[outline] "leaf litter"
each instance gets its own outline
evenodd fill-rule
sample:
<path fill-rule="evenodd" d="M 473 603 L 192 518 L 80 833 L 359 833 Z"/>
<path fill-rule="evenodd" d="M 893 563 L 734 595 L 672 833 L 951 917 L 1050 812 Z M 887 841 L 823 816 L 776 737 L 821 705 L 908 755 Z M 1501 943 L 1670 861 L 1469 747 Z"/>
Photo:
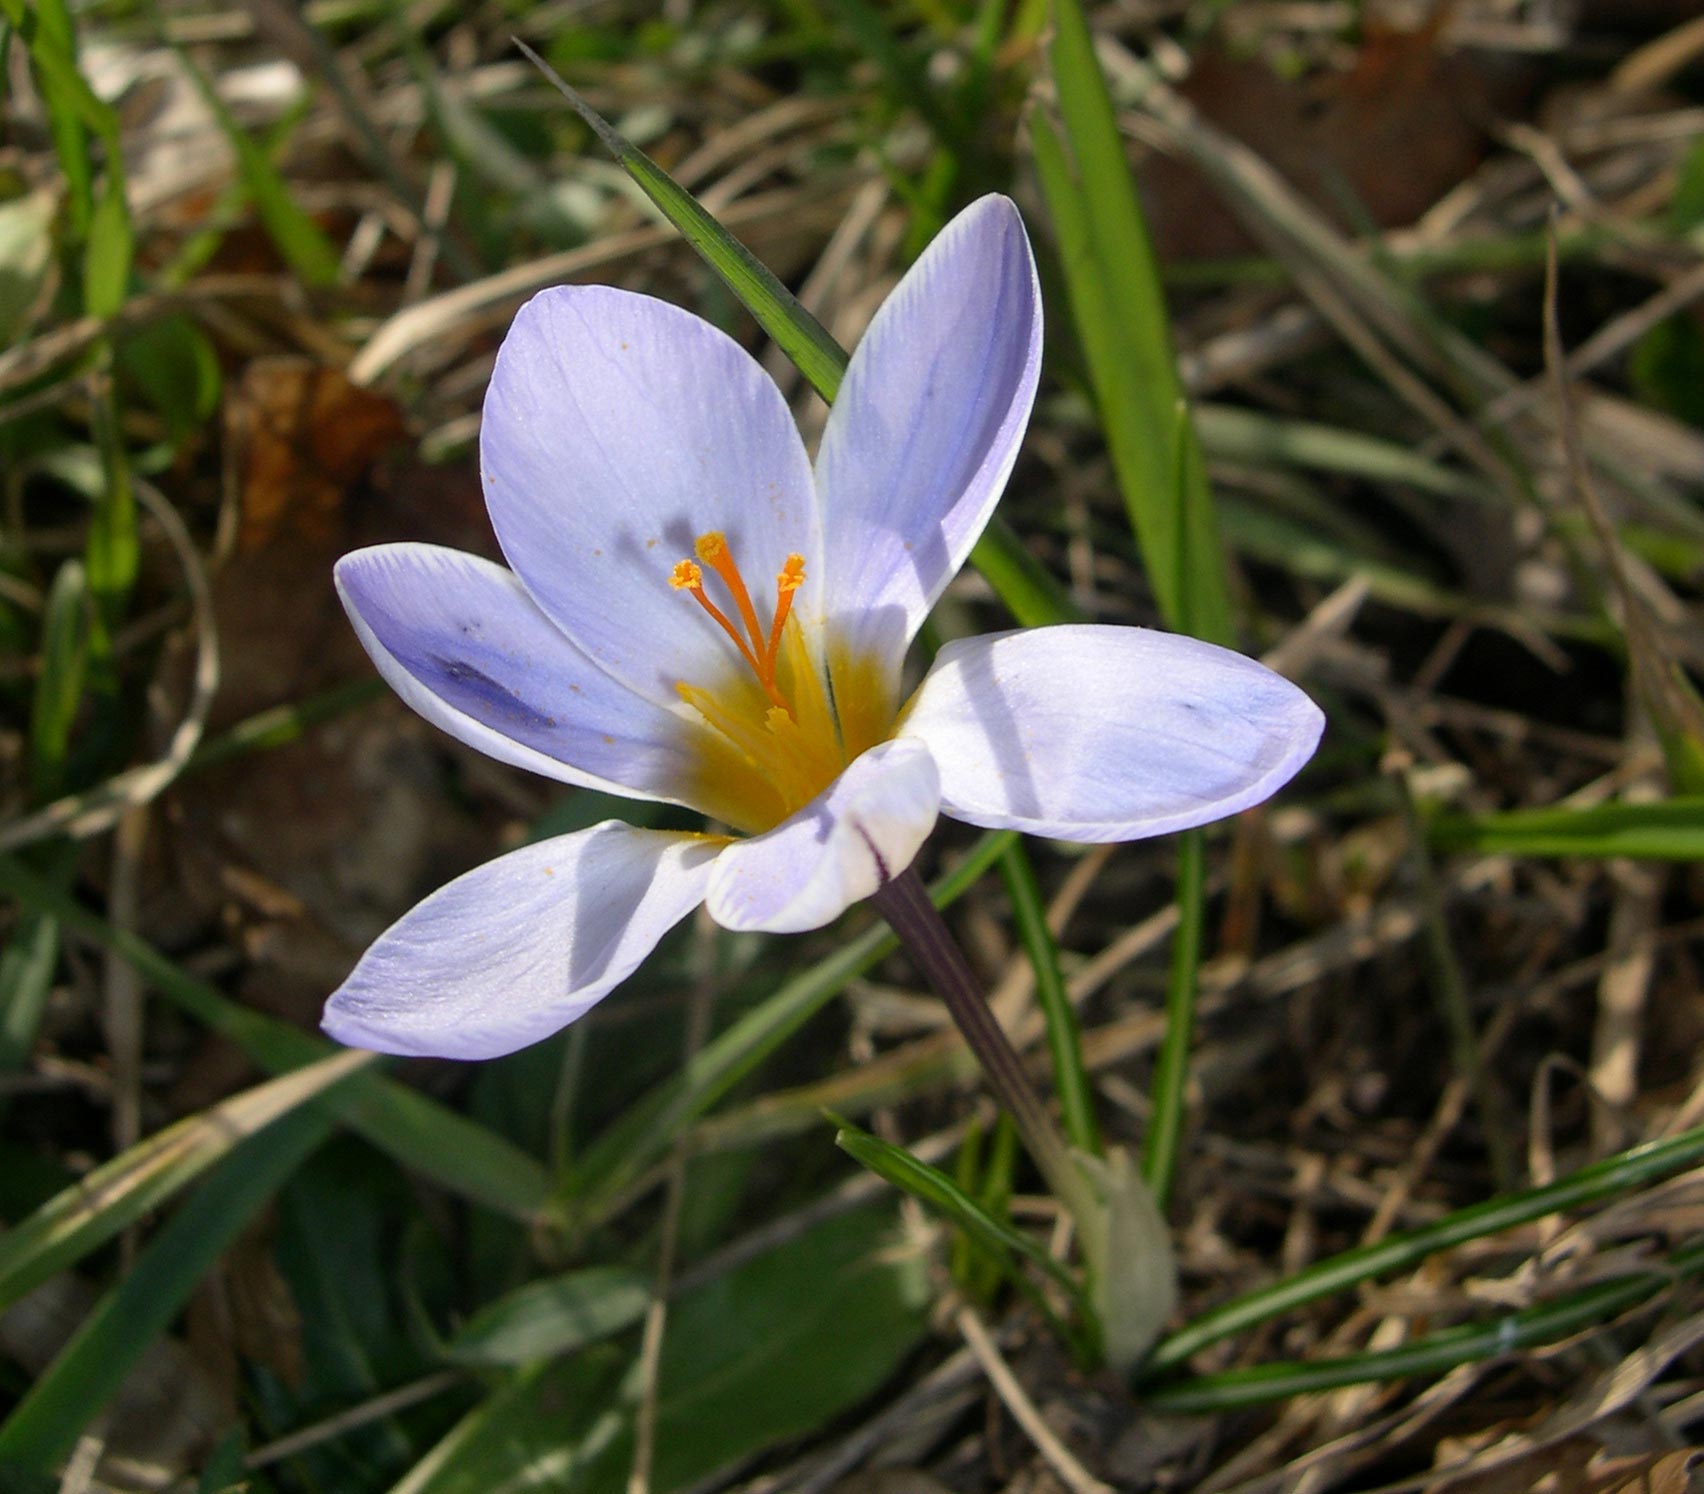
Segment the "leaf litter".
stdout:
<path fill-rule="evenodd" d="M 1353 1248 L 1490 1198 L 1498 1141 L 1526 1186 L 1700 1123 L 1697 876 L 1689 861 L 1469 847 L 1431 830 L 1516 810 L 1681 803 L 1690 711 L 1664 709 L 1661 681 L 1697 668 L 1704 446 L 1688 384 L 1704 360 L 1700 42 L 1687 4 L 1547 6 L 1467 0 L 1435 6 L 1154 5 L 1090 15 L 1160 244 L 1185 383 L 1197 399 L 1245 630 L 1328 705 L 1336 749 L 1297 791 L 1213 841 L 1189 1129 L 1172 1207 L 1188 1318 Z M 242 1001 L 305 1025 L 365 939 L 422 892 L 561 817 L 604 813 L 478 761 L 348 686 L 363 670 L 325 582 L 330 557 L 353 541 L 425 536 L 487 553 L 470 450 L 494 342 L 527 293 L 568 276 L 616 283 L 692 306 L 759 346 L 735 308 L 507 46 L 513 26 L 745 241 L 846 345 L 971 178 L 1015 192 L 1045 242 L 1022 111 L 1052 107 L 1023 15 L 1015 16 L 967 136 L 903 93 L 908 76 L 950 83 L 981 66 L 968 10 L 876 15 L 909 68 L 885 68 L 858 8 L 668 7 L 647 22 L 620 6 L 515 15 L 308 5 L 295 29 L 213 9 L 78 12 L 80 57 L 123 132 L 140 281 L 112 327 L 78 314 L 66 218 L 45 251 L 34 205 L 61 191 L 47 98 L 21 66 L 7 105 L 11 201 L 0 425 L 8 444 L 0 788 L 7 825 L 44 808 L 25 776 L 47 589 L 82 545 L 102 439 L 91 409 L 111 357 L 125 461 L 167 498 L 210 576 L 222 683 L 201 742 L 232 756 L 148 790 L 129 847 L 92 830 L 30 868 Z M 778 1433 L 720 1426 L 721 1488 L 1686 1488 L 1703 1411 L 1697 1287 L 1683 1277 L 1614 1318 L 1519 1353 L 1180 1418 L 1071 1366 L 1020 1296 L 965 1297 L 935 1227 L 887 1207 L 897 1272 L 928 1262 L 934 1326 Z M 590 1265 L 653 1267 L 659 1198 L 630 1188 L 613 1216 L 519 1232 L 341 1141 L 288 1189 L 349 1169 L 373 1182 L 361 1216 L 394 1272 L 359 1328 L 334 1316 L 264 1217 L 251 1235 L 313 1317 L 272 1315 L 287 1351 L 238 1335 L 210 1277 L 168 1345 L 209 1372 L 267 1487 L 504 1487 L 480 1454 L 516 1427 L 587 1488 L 623 1479 L 624 1359 L 582 1358 L 495 1391 L 443 1373 L 438 1340 L 524 1283 Z M 823 1103 L 950 1165 L 986 1112 L 904 963 L 890 960 L 678 1139 L 677 1294 L 726 1252 L 757 1262 L 757 1313 L 789 1312 L 790 1245 L 857 1201 L 816 1117 Z M 227 1041 L 144 996 L 135 1032 L 113 958 L 61 927 L 48 965 L 7 967 L 6 1000 L 41 1015 L 1 1084 L 8 1225 L 115 1153 L 127 1113 L 147 1138 L 260 1078 Z M 1382 1351 L 1656 1269 L 1697 1234 L 1699 1177 L 1690 1171 L 1589 1214 L 1532 1220 L 1287 1312 L 1195 1353 L 1197 1375 Z M 793 970 L 778 948 L 684 943 L 618 1010 L 490 1077 L 423 1064 L 405 1078 L 536 1156 L 570 1161 L 676 1062 L 690 989 L 705 982 L 719 1030 Z M 1104 1126 L 1126 1142 L 1142 1137 L 1172 914 L 1169 852 L 1145 845 L 1094 859 L 1036 847 Z M 1030 550 L 1093 617 L 1154 620 L 1058 300 L 1049 389 L 1006 509 Z M 164 527 L 142 510 L 139 584 L 78 701 L 64 783 L 90 809 L 119 773 L 159 758 L 192 698 L 196 611 Z M 73 1473 L 110 1488 L 164 1488 L 216 1466 L 216 1435 L 186 1403 L 178 1436 L 91 1420 Z M 1030 1050 L 1029 969 L 995 879 L 982 880 L 952 915 Z M 6 1404 L 42 1373 L 74 1325 L 6 1316 Z M 1551 235 L 1575 423 L 1546 387 L 1541 288 Z M 72 1304 L 120 1280 L 148 1221 L 58 1279 Z M 1437 1000 L 1442 971 L 1458 984 L 1492 1107 L 1477 1104 Z M 996 594 L 968 576 L 940 613 L 944 637 L 1002 624 Z M 182 66 L 187 53 L 257 150 L 239 151 Z M 1253 413 L 1295 445 L 1256 456 L 1233 439 Z M 1368 436 L 1425 465 L 1422 482 L 1371 465 Z M 1013 1218 L 1045 1229 L 1050 1212 L 1019 1173 Z M 560 1395 L 596 1385 L 599 1415 L 562 1417 Z M 691 1427 L 664 1422 L 677 1464 L 691 1467 Z M 365 1400 L 337 1365 L 370 1355 Z M 126 342 L 181 316 L 170 347 Z M 195 378 L 217 380 L 220 417 L 207 420 Z M 303 276 L 322 238 L 337 272 Z M 873 1275 L 875 1302 L 914 1277 Z M 824 1352 L 871 1354 L 854 1332 Z"/>

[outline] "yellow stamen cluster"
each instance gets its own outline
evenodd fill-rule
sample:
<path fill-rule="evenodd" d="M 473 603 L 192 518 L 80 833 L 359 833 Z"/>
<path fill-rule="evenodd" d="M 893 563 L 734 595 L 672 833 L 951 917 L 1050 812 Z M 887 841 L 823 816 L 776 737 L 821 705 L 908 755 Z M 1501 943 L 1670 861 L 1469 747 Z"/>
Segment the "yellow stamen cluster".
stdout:
<path fill-rule="evenodd" d="M 746 632 L 743 636 L 729 617 L 705 593 L 702 566 L 687 558 L 677 563 L 669 579 L 674 588 L 687 591 L 728 635 L 775 706 L 793 716 L 793 708 L 778 688 L 776 674 L 783 632 L 792 605 L 793 595 L 804 582 L 804 558 L 790 553 L 776 579 L 777 598 L 769 631 L 762 630 L 748 589 L 721 532 L 712 531 L 699 536 L 694 547 L 699 560 L 711 567 L 724 583 Z"/>
<path fill-rule="evenodd" d="M 681 559 L 670 574 L 671 586 L 689 593 L 730 639 L 770 704 L 761 711 L 739 704 L 738 690 L 713 690 L 681 681 L 676 690 L 778 794 L 784 813 L 801 807 L 830 783 L 846 764 L 835 719 L 824 689 L 819 664 L 812 658 L 798 625 L 788 627 L 795 594 L 806 581 L 804 557 L 789 554 L 776 577 L 776 600 L 768 628 L 763 627 L 724 534 L 714 531 L 701 535 L 693 546 L 697 559 Z M 720 578 L 735 617 L 711 600 L 705 589 L 705 568 Z"/>

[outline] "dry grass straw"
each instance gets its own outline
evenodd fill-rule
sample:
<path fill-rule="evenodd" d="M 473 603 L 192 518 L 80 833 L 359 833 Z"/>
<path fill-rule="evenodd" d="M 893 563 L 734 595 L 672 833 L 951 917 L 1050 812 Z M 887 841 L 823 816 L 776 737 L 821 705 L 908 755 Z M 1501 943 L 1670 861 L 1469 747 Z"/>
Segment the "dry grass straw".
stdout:
<path fill-rule="evenodd" d="M 1465 577 L 1256 565 L 1282 603 L 1263 619 L 1268 660 L 1331 698 L 1346 736 L 1382 737 L 1410 756 L 1417 792 L 1471 810 L 1635 797 L 1659 779 L 1661 759 L 1638 729 L 1460 692 L 1463 653 L 1495 634 L 1498 660 L 1579 669 L 1580 558 L 1631 516 L 1676 525 L 1704 468 L 1704 441 L 1605 382 L 1641 337 L 1704 298 L 1704 270 L 1643 230 L 1666 204 L 1704 112 L 1651 97 L 1704 49 L 1697 22 L 1654 40 L 1595 83 L 1629 108 L 1506 132 L 1483 163 L 1416 223 L 1357 240 L 1143 61 L 1150 23 L 1118 9 L 1096 19 L 1131 139 L 1182 155 L 1213 183 L 1287 275 L 1279 290 L 1199 290 L 1181 302 L 1186 382 L 1289 417 L 1309 398 L 1347 426 L 1369 409 L 1415 448 L 1469 471 L 1506 500 L 1504 510 L 1403 509 L 1421 543 L 1486 551 L 1484 573 Z M 1433 898 L 1415 882 L 1414 828 L 1363 783 L 1337 807 L 1286 806 L 1248 821 L 1216 868 L 1213 906 L 1254 911 L 1204 971 L 1195 1080 L 1201 1100 L 1177 1217 L 1189 1302 L 1200 1307 L 1332 1251 L 1434 1218 L 1491 1186 L 1468 1083 L 1416 1046 L 1434 1042 L 1416 950 L 1429 927 L 1449 932 L 1479 1024 L 1478 1057 L 1527 1126 L 1514 1148 L 1539 1172 L 1679 1127 L 1704 1108 L 1704 1082 L 1652 1048 L 1695 956 L 1699 921 L 1674 915 L 1681 875 L 1671 870 L 1462 856 L 1437 866 Z M 211 270 L 130 302 L 115 327 L 86 319 L 41 328 L 0 355 L 0 414 L 80 397 L 79 358 L 103 336 L 184 312 L 235 360 L 301 350 L 408 401 L 420 438 L 448 452 L 471 439 L 493 337 L 532 290 L 567 278 L 609 279 L 685 298 L 689 258 L 599 167 L 574 168 L 597 209 L 583 245 L 501 266 L 455 264 L 454 171 L 421 163 L 422 85 L 394 60 L 369 72 L 357 45 L 338 71 L 366 82 L 317 94 L 285 169 L 348 232 L 340 284 L 312 293 L 279 274 Z M 1539 1364 L 1464 1365 L 1426 1387 L 1355 1387 L 1204 1430 L 1203 1492 L 1344 1489 L 1388 1466 L 1417 1470 L 1389 1488 L 1442 1489 L 1639 1412 L 1651 1437 L 1697 1437 L 1699 1315 L 1685 1304 L 1547 1351 Z M 764 259 L 785 263 L 824 322 L 851 335 L 895 272 L 906 210 L 842 100 L 780 97 L 732 67 L 684 80 L 670 96 L 678 176 Z M 1533 498 L 1568 426 L 1548 391 L 1432 315 L 1391 265 L 1533 231 L 1560 197 L 1558 232 L 1603 231 L 1600 266 L 1640 279 L 1565 356 L 1581 412 L 1577 435 L 1603 510 Z M 1213 1366 L 1366 1349 L 1641 1262 L 1640 1247 L 1695 1219 L 1696 1178 L 1567 1227 L 1561 1220 L 1481 1244 L 1209 1352 Z M 1135 1133 L 1147 1064 L 1160 1037 L 1156 962 L 1175 923 L 1155 857 L 1137 846 L 1058 864 L 1050 916 L 1103 1102 Z M 964 1345 L 922 1360 L 854 1425 L 749 1487 L 819 1492 L 867 1465 L 908 1432 L 920 1462 L 964 1443 L 985 1473 L 998 1437 L 964 1414 L 985 1375 L 1043 1463 L 1072 1489 L 1109 1486 L 1109 1448 L 1063 1444 L 1034 1411 L 1047 1390 L 994 1324 L 961 1310 Z M 881 1108 L 921 1157 L 943 1163 L 963 1138 L 966 1071 L 955 1036 L 874 1027 L 868 1057 L 808 1083 L 773 1087 L 706 1119 L 638 1197 L 691 1154 L 756 1146 L 818 1125 L 823 1104 L 853 1115 Z M 135 835 L 201 740 L 221 665 L 205 560 L 178 504 L 144 483 L 138 491 L 177 565 L 175 627 L 195 640 L 194 686 L 159 758 L 0 826 L 0 849 L 125 827 L 106 894 L 113 918 L 145 928 Z M 1031 489 L 1014 491 L 1012 515 L 1081 601 L 1131 610 L 1145 593 L 1109 523 L 1105 467 L 1072 411 L 1045 407 L 1034 434 Z M 150 235 L 181 241 L 185 198 L 230 182 L 220 151 L 147 152 L 132 185 Z M 1040 1039 L 1028 965 L 1005 931 L 997 898 L 979 893 L 963 915 L 992 976 L 996 1011 L 1028 1052 Z M 1619 617 L 1698 659 L 1695 587 L 1622 555 Z M 134 1136 L 146 1089 L 137 990 L 118 977 L 109 986 L 118 1139 Z M 880 1193 L 858 1177 L 808 1207 L 753 1221 L 703 1269 L 721 1269 Z M 259 1449 L 250 1464 L 272 1464 L 449 1387 L 431 1375 Z M 483 49 L 457 85 L 486 104 L 534 100 L 535 79 L 470 32 Z M 1531 271 L 1467 271 L 1478 305 L 1531 312 Z M 654 74 L 614 65 L 597 79 L 596 102 L 613 114 L 650 102 Z M 1488 46 L 1512 45 L 1505 7 L 1460 5 L 1456 23 Z M 1443 1428 L 1467 1420 L 1485 1437 L 1478 1451 L 1430 1467 Z M 256 44 L 250 17 L 229 16 L 196 34 L 214 50 Z M 658 1301 L 703 1274 L 663 1271 Z M 276 121 L 282 94 L 255 106 L 253 125 Z M 1062 539 L 1051 518 L 1064 505 L 1078 517 Z M 288 24 L 281 8 L 263 12 L 267 37 Z"/>

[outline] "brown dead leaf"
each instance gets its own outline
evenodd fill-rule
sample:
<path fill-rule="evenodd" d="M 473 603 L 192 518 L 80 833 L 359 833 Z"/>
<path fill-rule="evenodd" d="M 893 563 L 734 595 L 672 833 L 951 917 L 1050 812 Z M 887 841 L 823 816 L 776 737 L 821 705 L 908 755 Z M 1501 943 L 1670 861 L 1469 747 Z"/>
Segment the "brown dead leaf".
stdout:
<path fill-rule="evenodd" d="M 248 363 L 227 404 L 226 417 L 241 503 L 238 551 L 251 552 L 269 544 L 285 530 L 311 542 L 327 542 L 337 536 L 345 494 L 406 431 L 400 409 L 387 397 L 350 383 L 340 370 L 301 357 L 271 357 Z"/>
<path fill-rule="evenodd" d="M 1240 55 L 1222 44 L 1202 51 L 1181 93 L 1210 121 L 1258 151 L 1318 208 L 1346 229 L 1359 230 L 1367 221 L 1385 227 L 1409 223 L 1472 171 L 1485 151 L 1490 121 L 1517 108 L 1526 85 L 1524 70 L 1506 65 L 1494 69 L 1474 53 L 1441 50 L 1437 33 L 1448 9 L 1442 6 L 1429 25 L 1404 31 L 1369 20 L 1354 64 L 1344 72 L 1318 72 L 1302 80 L 1285 78 L 1265 58 Z M 1248 253 L 1252 242 L 1210 186 L 1181 163 L 1156 157 L 1141 167 L 1142 184 L 1162 258 L 1198 258 Z"/>
<path fill-rule="evenodd" d="M 221 1384 L 240 1384 L 243 1361 L 264 1366 L 292 1389 L 299 1389 L 306 1372 L 303 1320 L 272 1250 L 270 1221 L 263 1221 L 243 1234 L 192 1298 L 186 1324 L 189 1343 Z"/>

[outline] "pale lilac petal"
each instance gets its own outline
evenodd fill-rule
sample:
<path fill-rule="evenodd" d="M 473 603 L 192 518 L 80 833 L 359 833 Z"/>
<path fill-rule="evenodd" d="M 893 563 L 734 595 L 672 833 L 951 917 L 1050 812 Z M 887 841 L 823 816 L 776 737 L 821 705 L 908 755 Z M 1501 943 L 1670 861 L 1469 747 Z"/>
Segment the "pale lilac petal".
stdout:
<path fill-rule="evenodd" d="M 707 907 L 716 922 L 736 931 L 799 932 L 823 926 L 909 866 L 938 816 L 938 775 L 929 753 L 917 742 L 890 741 L 865 752 L 819 797 L 766 834 L 730 845 L 715 864 L 707 895 Z"/>
<path fill-rule="evenodd" d="M 826 425 L 816 469 L 826 535 L 830 653 L 840 683 L 842 653 L 881 661 L 893 689 L 904 648 L 977 539 L 1010 474 L 1035 397 L 1041 358 L 1041 306 L 1033 259 L 1021 220 L 1009 199 L 988 195 L 964 211 L 940 233 L 888 298 L 859 343 Z"/>
<path fill-rule="evenodd" d="M 795 605 L 821 584 L 821 540 L 808 460 L 784 399 L 760 366 L 729 337 L 687 311 L 643 295 L 603 287 L 571 286 L 542 291 L 521 309 L 499 353 L 484 407 L 480 457 L 488 507 L 503 553 L 537 603 L 585 652 L 621 681 L 662 704 L 674 703 L 678 681 L 711 688 L 738 659 L 732 644 L 685 592 L 670 588 L 671 571 L 703 532 L 722 531 L 750 589 L 761 627 L 770 622 L 777 574 L 792 552 L 805 557 L 807 582 Z M 708 590 L 732 617 L 732 605 L 713 579 Z"/>
<path fill-rule="evenodd" d="M 358 551 L 340 559 L 335 570 L 336 586 L 360 638 L 391 688 L 432 724 L 491 757 L 571 784 L 688 805 L 714 814 L 723 808 L 709 769 L 720 749 L 698 722 L 645 700 L 598 669 L 537 608 L 511 572 L 465 553 L 423 544 L 394 544 Z"/>
<path fill-rule="evenodd" d="M 1323 729 L 1323 714 L 1297 686 L 1240 654 L 1181 636 L 1130 627 L 1068 625 L 989 635 L 947 644 L 902 716 L 901 737 L 925 743 L 939 767 L 943 812 L 968 823 L 1084 842 L 1126 841 L 1205 824 L 1267 799 L 1311 757 Z"/>
<path fill-rule="evenodd" d="M 469 1059 L 496 1057 L 538 1041 L 575 1020 L 634 971 L 665 933 L 701 902 L 720 841 L 704 837 L 639 830 L 611 820 L 586 830 L 522 848 L 463 875 L 421 902 L 378 939 L 327 1004 L 321 1026 L 340 1043 L 394 1054 Z"/>

